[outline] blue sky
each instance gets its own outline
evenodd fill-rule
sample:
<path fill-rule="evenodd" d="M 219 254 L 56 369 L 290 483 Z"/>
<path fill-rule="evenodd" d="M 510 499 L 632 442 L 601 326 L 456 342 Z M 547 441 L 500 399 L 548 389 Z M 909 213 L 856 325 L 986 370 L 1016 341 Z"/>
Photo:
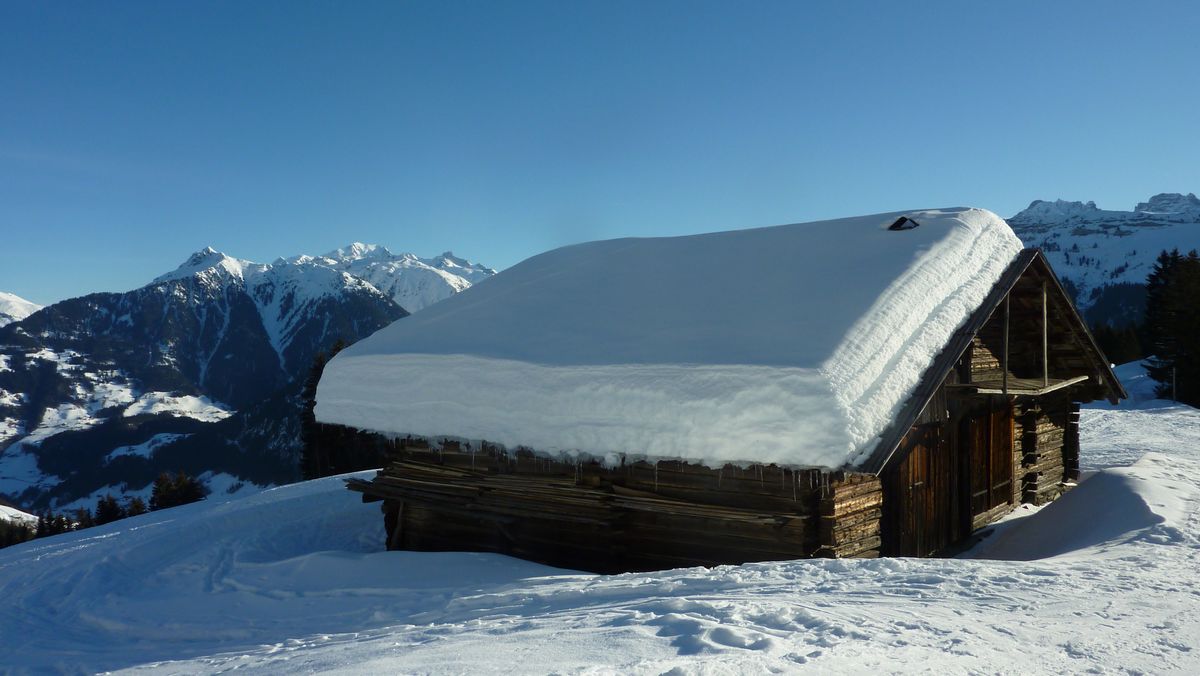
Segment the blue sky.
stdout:
<path fill-rule="evenodd" d="M 42 2 L 1 0 L 0 5 L 0 288 L 43 303 L 94 291 L 137 288 L 207 244 L 251 261 L 326 251 L 357 239 L 429 256 L 446 250 L 502 269 L 547 248 L 596 238 L 691 233 L 930 206 L 975 205 L 1010 216 L 1036 198 L 1094 199 L 1102 207 L 1127 209 L 1156 192 L 1200 191 L 1198 7 L 1192 3 L 1040 2 L 620 2 Z"/>

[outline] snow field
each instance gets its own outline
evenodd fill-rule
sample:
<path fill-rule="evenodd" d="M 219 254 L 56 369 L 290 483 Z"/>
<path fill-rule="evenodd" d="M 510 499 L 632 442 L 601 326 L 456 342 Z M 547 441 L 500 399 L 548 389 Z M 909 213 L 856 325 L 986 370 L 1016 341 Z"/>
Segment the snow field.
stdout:
<path fill-rule="evenodd" d="M 140 396 L 123 411 L 122 416 L 127 417 L 143 414 L 168 414 L 181 417 L 189 417 L 205 422 L 215 422 L 231 416 L 234 412 L 223 404 L 213 401 L 206 396 L 176 395 L 164 392 L 149 392 Z"/>
<path fill-rule="evenodd" d="M 161 433 L 153 436 L 148 440 L 140 444 L 117 447 L 106 456 L 104 462 L 107 463 L 119 457 L 126 456 L 133 456 L 150 458 L 158 448 L 190 436 L 189 434 Z"/>

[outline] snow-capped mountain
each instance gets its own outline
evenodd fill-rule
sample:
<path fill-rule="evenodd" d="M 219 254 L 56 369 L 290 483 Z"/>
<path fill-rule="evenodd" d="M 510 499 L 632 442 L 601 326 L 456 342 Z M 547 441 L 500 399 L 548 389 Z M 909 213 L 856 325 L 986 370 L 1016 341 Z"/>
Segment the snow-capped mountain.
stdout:
<path fill-rule="evenodd" d="M 0 291 L 0 326 L 4 326 L 13 322 L 21 320 L 43 307 L 22 298 L 14 294 Z"/>
<path fill-rule="evenodd" d="M 1120 324 L 1138 320 L 1144 307 L 1144 283 L 1160 251 L 1175 249 L 1186 251 L 1200 248 L 1200 198 L 1193 194 L 1163 193 L 1137 204 L 1132 211 L 1099 209 L 1094 202 L 1036 200 L 1027 208 L 1007 220 L 1026 245 L 1043 248 L 1058 274 L 1076 297 L 1077 304 L 1091 322 L 1104 321 Z"/>
<path fill-rule="evenodd" d="M 383 246 L 354 243 L 347 247 L 338 249 L 308 261 L 343 271 L 368 281 L 408 311 L 412 313 L 465 289 L 495 274 L 495 270 L 455 257 L 450 251 L 434 258 L 422 259 L 410 253 L 394 254 Z"/>
<path fill-rule="evenodd" d="M 62 505 L 114 487 L 136 492 L 163 470 L 178 470 L 264 483 L 295 478 L 299 428 L 300 388 L 317 353 L 327 350 L 339 339 L 351 343 L 408 314 L 395 298 L 398 294 L 422 308 L 495 273 L 449 255 L 425 260 L 409 254 L 394 255 L 380 246 L 355 244 L 325 256 L 298 256 L 263 264 L 231 257 L 210 247 L 192 254 L 177 268 L 127 293 L 99 293 L 56 303 L 0 329 L 0 491 L 31 510 Z"/>

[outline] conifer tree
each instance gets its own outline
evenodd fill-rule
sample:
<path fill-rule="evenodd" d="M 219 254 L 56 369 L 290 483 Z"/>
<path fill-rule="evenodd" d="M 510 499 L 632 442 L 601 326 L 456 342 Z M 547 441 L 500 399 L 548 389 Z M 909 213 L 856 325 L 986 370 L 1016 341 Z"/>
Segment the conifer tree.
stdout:
<path fill-rule="evenodd" d="M 163 472 L 154 482 L 149 506 L 151 510 L 158 510 L 190 503 L 202 500 L 205 494 L 203 486 L 194 478 L 179 470 L 173 478 L 170 474 Z"/>
<path fill-rule="evenodd" d="M 1147 281 L 1147 295 L 1145 319 L 1146 351 L 1152 355 L 1148 362 L 1148 374 L 1159 383 L 1157 394 L 1161 397 L 1174 397 L 1179 401 L 1193 405 L 1200 405 L 1200 309 L 1200 256 L 1194 250 L 1184 256 L 1175 250 L 1161 253 Z"/>
<path fill-rule="evenodd" d="M 30 540 L 34 537 L 34 529 L 25 523 L 0 519 L 0 548 L 9 546 Z"/>
<path fill-rule="evenodd" d="M 95 511 L 94 521 L 96 525 L 100 525 L 112 522 L 126 517 L 126 511 L 112 494 L 107 494 L 98 501 Z"/>
<path fill-rule="evenodd" d="M 80 507 L 73 512 L 73 530 L 80 530 L 92 527 L 95 523 L 93 516 L 90 510 L 84 507 Z"/>
<path fill-rule="evenodd" d="M 38 521 L 35 532 L 35 537 L 41 538 L 66 532 L 71 529 L 71 525 L 64 515 L 56 514 L 51 511 L 47 511 L 39 515 Z"/>
<path fill-rule="evenodd" d="M 125 509 L 126 515 L 131 517 L 147 513 L 148 509 L 144 500 L 141 497 L 133 496 L 127 499 Z"/>

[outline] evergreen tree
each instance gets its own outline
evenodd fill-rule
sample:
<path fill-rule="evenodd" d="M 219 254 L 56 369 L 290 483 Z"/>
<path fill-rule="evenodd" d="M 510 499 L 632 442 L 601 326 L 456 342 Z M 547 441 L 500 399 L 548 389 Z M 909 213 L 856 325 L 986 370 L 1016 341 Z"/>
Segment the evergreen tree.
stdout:
<path fill-rule="evenodd" d="M 0 519 L 0 548 L 6 547 L 33 539 L 35 532 L 34 528 L 21 522 L 9 521 L 5 519 Z"/>
<path fill-rule="evenodd" d="M 173 481 L 173 488 L 176 499 L 179 505 L 200 501 L 205 497 L 205 489 L 198 480 L 182 472 L 178 472 Z"/>
<path fill-rule="evenodd" d="M 92 513 L 86 507 L 80 507 L 73 512 L 73 530 L 80 530 L 92 527 L 95 523 Z"/>
<path fill-rule="evenodd" d="M 1193 405 L 1200 405 L 1200 309 L 1200 256 L 1194 250 L 1184 256 L 1176 250 L 1160 254 L 1148 278 L 1145 323 L 1146 351 L 1152 354 L 1148 364 L 1148 374 L 1159 383 L 1157 394 L 1163 397 L 1174 397 L 1179 401 Z"/>
<path fill-rule="evenodd" d="M 148 509 L 144 500 L 138 496 L 134 496 L 127 499 L 125 509 L 126 515 L 131 517 L 147 513 Z"/>
<path fill-rule="evenodd" d="M 173 484 L 171 476 L 167 473 L 163 472 L 156 478 L 152 487 L 152 492 L 149 504 L 150 510 L 157 510 L 172 506 L 171 502 L 173 489 Z"/>
<path fill-rule="evenodd" d="M 95 511 L 94 521 L 96 525 L 101 525 L 125 518 L 127 514 L 125 510 L 112 494 L 107 494 L 98 501 Z"/>
<path fill-rule="evenodd" d="M 35 537 L 45 537 L 62 533 L 71 530 L 71 524 L 64 515 L 58 514 L 51 512 L 44 512 L 39 516 L 35 532 Z"/>
<path fill-rule="evenodd" d="M 1133 325 L 1126 325 L 1119 328 L 1115 328 L 1107 323 L 1101 323 L 1092 327 L 1092 332 L 1097 343 L 1107 358 L 1111 363 L 1118 364 L 1126 363 L 1144 358 L 1139 333 L 1140 327 Z"/>
<path fill-rule="evenodd" d="M 205 494 L 203 486 L 194 478 L 181 471 L 172 476 L 164 472 L 154 482 L 149 506 L 151 510 L 158 510 L 190 503 L 203 499 Z"/>

